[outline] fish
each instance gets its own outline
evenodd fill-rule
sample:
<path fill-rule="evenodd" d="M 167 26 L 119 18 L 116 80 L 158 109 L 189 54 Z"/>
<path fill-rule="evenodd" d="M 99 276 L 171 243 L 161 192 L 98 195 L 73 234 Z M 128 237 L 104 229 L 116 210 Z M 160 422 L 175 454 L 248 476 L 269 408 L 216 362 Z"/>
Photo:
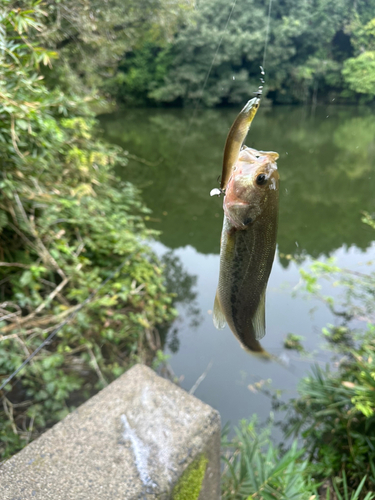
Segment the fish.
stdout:
<path fill-rule="evenodd" d="M 254 99 L 243 108 L 229 132 L 225 148 L 238 152 L 227 181 L 222 182 L 225 193 L 223 202 L 224 216 L 220 247 L 220 264 L 219 281 L 213 308 L 213 321 L 216 329 L 223 329 L 227 324 L 245 350 L 258 354 L 265 359 L 273 357 L 265 351 L 259 341 L 265 336 L 265 301 L 267 285 L 275 254 L 278 222 L 279 176 L 276 162 L 279 156 L 275 151 L 260 151 L 245 146 L 242 150 L 238 148 L 243 132 L 243 113 L 246 108 L 251 111 L 250 104 Z M 226 157 L 234 159 L 234 153 Z M 231 161 L 225 163 L 226 170 Z"/>
<path fill-rule="evenodd" d="M 232 173 L 232 170 L 239 156 L 241 148 L 249 130 L 251 124 L 260 105 L 260 97 L 254 97 L 253 99 L 249 100 L 240 112 L 233 123 L 228 133 L 225 145 L 223 157 L 223 163 L 220 187 L 220 190 L 224 190 Z"/>

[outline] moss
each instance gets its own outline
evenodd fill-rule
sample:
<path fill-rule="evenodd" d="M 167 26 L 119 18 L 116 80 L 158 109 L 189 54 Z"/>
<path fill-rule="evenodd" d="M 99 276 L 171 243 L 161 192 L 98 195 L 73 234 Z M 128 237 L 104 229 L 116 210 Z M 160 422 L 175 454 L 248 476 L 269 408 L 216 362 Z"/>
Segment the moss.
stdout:
<path fill-rule="evenodd" d="M 173 491 L 172 498 L 174 500 L 196 500 L 198 499 L 205 473 L 208 460 L 203 453 L 199 458 L 194 461 L 185 471 L 179 480 Z"/>

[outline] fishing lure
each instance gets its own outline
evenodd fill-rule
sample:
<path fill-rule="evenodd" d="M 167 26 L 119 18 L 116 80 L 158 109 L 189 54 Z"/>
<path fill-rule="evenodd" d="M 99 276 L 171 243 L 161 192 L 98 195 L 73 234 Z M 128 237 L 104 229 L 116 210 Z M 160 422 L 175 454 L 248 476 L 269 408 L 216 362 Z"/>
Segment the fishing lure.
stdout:
<path fill-rule="evenodd" d="M 223 161 L 220 190 L 216 188 L 211 191 L 210 196 L 219 195 L 224 192 L 229 179 L 232 173 L 233 168 L 239 156 L 239 154 L 252 122 L 259 107 L 263 89 L 263 85 L 261 85 L 255 93 L 256 97 L 248 101 L 234 121 L 229 131 L 224 148 Z M 264 70 L 261 65 L 261 83 L 264 84 Z"/>

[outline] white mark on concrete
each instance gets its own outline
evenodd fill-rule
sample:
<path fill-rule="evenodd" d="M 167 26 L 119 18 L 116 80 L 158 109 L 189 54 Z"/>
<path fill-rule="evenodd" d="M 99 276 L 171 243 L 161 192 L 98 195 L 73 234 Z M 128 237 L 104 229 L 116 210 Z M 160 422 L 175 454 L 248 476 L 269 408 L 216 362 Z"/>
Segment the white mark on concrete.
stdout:
<path fill-rule="evenodd" d="M 144 485 L 154 487 L 156 486 L 154 482 L 150 478 L 148 470 L 148 465 L 149 449 L 144 443 L 136 434 L 134 430 L 130 427 L 129 423 L 125 414 L 121 415 L 121 420 L 124 427 L 123 435 L 124 439 L 131 442 L 131 444 L 135 459 L 135 463 L 141 480 Z"/>
<path fill-rule="evenodd" d="M 177 470 L 176 461 L 179 446 L 185 446 L 194 449 L 202 449 L 201 437 L 197 434 L 197 422 L 202 419 L 204 410 L 194 411 L 195 410 L 186 411 L 186 404 L 190 404 L 191 396 L 169 391 L 167 395 L 159 392 L 155 398 L 155 392 L 147 385 L 142 389 L 140 401 L 144 411 L 129 411 L 128 415 L 136 425 L 137 432 L 143 439 L 143 445 L 148 446 L 150 451 L 149 462 L 152 471 L 163 471 L 163 475 L 171 484 Z M 192 436 L 191 440 L 186 440 L 187 436 Z"/>
<path fill-rule="evenodd" d="M 141 400 L 148 415 L 148 420 L 139 423 L 144 431 L 144 436 L 146 436 L 146 441 L 152 445 L 152 456 L 163 470 L 168 481 L 171 482 L 172 478 L 172 472 L 176 470 L 174 463 L 174 454 L 176 446 L 175 441 L 176 435 L 170 430 L 174 428 L 174 422 L 185 423 L 183 420 L 187 420 L 186 425 L 189 425 L 190 416 L 185 414 L 179 407 L 175 400 L 162 394 L 162 405 L 159 400 L 156 405 L 153 394 L 147 386 L 142 390 Z M 147 427 L 143 428 L 146 423 Z"/>

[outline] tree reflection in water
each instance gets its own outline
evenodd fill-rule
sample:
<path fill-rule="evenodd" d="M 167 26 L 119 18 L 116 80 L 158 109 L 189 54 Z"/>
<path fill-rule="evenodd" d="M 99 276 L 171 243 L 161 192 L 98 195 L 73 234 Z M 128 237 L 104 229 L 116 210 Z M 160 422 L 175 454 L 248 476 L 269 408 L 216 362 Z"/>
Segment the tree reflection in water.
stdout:
<path fill-rule="evenodd" d="M 184 319 L 190 329 L 194 329 L 198 327 L 203 320 L 201 310 L 198 304 L 196 287 L 197 281 L 197 276 L 188 274 L 180 259 L 173 250 L 169 250 L 160 258 L 165 267 L 166 285 L 167 291 L 175 294 L 174 305 L 182 306 L 184 310 Z M 170 325 L 166 326 L 160 333 L 162 345 L 166 343 L 172 353 L 177 352 L 179 348 L 178 329 L 178 324 L 179 320 L 178 317 L 170 329 Z"/>
<path fill-rule="evenodd" d="M 277 151 L 281 155 L 278 163 L 281 180 L 278 246 L 280 254 L 298 255 L 301 261 L 307 256 L 329 255 L 339 247 L 355 245 L 365 251 L 373 239 L 373 233 L 359 222 L 363 209 L 371 213 L 375 211 L 375 177 L 373 167 L 375 160 L 375 123 L 371 111 L 365 108 L 343 107 L 318 107 L 312 116 L 310 108 L 290 107 L 260 108 L 246 143 L 259 149 Z M 120 172 L 124 179 L 132 181 L 142 189 L 145 202 L 153 212 L 151 226 L 161 231 L 161 242 L 169 248 L 177 248 L 190 245 L 203 254 L 219 253 L 219 238 L 222 221 L 222 199 L 210 199 L 209 191 L 217 185 L 217 178 L 221 171 L 222 152 L 227 132 L 238 109 L 203 110 L 199 112 L 192 123 L 192 110 L 181 109 L 147 110 L 138 109 L 101 117 L 101 123 L 107 138 L 150 162 L 156 162 L 154 167 L 130 160 L 129 165 Z M 288 259 L 281 259 L 283 267 L 290 265 Z"/>

